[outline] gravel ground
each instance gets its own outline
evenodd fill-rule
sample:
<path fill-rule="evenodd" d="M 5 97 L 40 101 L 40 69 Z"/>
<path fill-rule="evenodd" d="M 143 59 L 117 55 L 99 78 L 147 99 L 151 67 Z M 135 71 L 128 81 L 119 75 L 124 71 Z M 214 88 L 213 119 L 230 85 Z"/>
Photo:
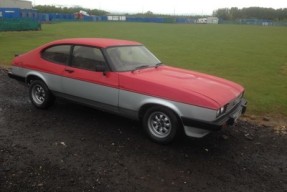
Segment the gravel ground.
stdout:
<path fill-rule="evenodd" d="M 69 192 L 90 191 L 214 191 L 243 191 L 267 191 L 278 192 L 287 191 L 287 144 L 286 125 L 281 125 L 282 129 L 254 124 L 241 120 L 236 127 L 229 128 L 213 133 L 202 139 L 194 139 L 184 138 L 169 145 L 158 145 L 147 139 L 138 122 L 133 121 L 62 100 L 58 100 L 49 110 L 39 110 L 33 107 L 28 98 L 28 88 L 9 78 L 3 68 L 0 72 L 0 192 L 13 191 L 17 192 L 36 191 L 65 191 Z"/>

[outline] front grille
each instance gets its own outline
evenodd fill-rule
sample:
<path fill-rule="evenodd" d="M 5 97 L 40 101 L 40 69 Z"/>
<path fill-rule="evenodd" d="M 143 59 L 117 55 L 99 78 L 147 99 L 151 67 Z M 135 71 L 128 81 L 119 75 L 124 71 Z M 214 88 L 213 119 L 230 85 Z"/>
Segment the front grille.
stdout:
<path fill-rule="evenodd" d="M 227 104 L 226 112 L 227 112 L 233 109 L 241 100 L 243 96 L 243 94 L 240 94 L 239 96 Z"/>

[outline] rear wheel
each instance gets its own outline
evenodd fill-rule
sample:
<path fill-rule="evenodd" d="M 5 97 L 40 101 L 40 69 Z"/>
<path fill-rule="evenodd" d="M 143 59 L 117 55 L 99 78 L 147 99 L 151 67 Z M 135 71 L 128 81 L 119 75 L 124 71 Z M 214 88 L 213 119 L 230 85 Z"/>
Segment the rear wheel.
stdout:
<path fill-rule="evenodd" d="M 50 91 L 47 86 L 43 81 L 40 80 L 36 80 L 32 82 L 29 89 L 29 96 L 31 101 L 34 106 L 38 108 L 43 109 L 47 108 L 52 105 L 54 101 L 54 97 Z"/>
<path fill-rule="evenodd" d="M 173 111 L 167 108 L 160 106 L 154 106 L 147 110 L 145 114 L 144 115 L 142 122 L 145 130 L 150 139 L 158 143 L 165 144 L 172 142 L 177 134 L 178 131 L 180 126 L 177 117 Z"/>

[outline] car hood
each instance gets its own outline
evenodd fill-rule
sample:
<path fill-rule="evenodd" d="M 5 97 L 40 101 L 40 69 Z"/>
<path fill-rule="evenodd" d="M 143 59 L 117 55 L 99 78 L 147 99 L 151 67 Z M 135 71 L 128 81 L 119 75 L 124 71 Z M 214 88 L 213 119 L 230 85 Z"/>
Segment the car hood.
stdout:
<path fill-rule="evenodd" d="M 132 72 L 125 72 L 120 75 L 120 88 L 126 90 L 142 94 L 158 97 L 175 101 L 194 105 L 213 109 L 217 109 L 226 104 L 240 95 L 244 91 L 243 87 L 233 82 L 217 77 L 193 71 L 165 66 L 161 66 L 157 68 L 149 68 Z"/>

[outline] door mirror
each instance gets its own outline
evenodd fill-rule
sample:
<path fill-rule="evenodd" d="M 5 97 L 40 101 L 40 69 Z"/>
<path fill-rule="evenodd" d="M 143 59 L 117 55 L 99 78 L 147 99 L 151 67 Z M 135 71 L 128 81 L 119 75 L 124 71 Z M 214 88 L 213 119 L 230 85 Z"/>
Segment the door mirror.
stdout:
<path fill-rule="evenodd" d="M 105 72 L 106 70 L 106 69 L 105 65 L 101 64 L 100 65 L 96 65 L 96 71 L 99 72 Z"/>

